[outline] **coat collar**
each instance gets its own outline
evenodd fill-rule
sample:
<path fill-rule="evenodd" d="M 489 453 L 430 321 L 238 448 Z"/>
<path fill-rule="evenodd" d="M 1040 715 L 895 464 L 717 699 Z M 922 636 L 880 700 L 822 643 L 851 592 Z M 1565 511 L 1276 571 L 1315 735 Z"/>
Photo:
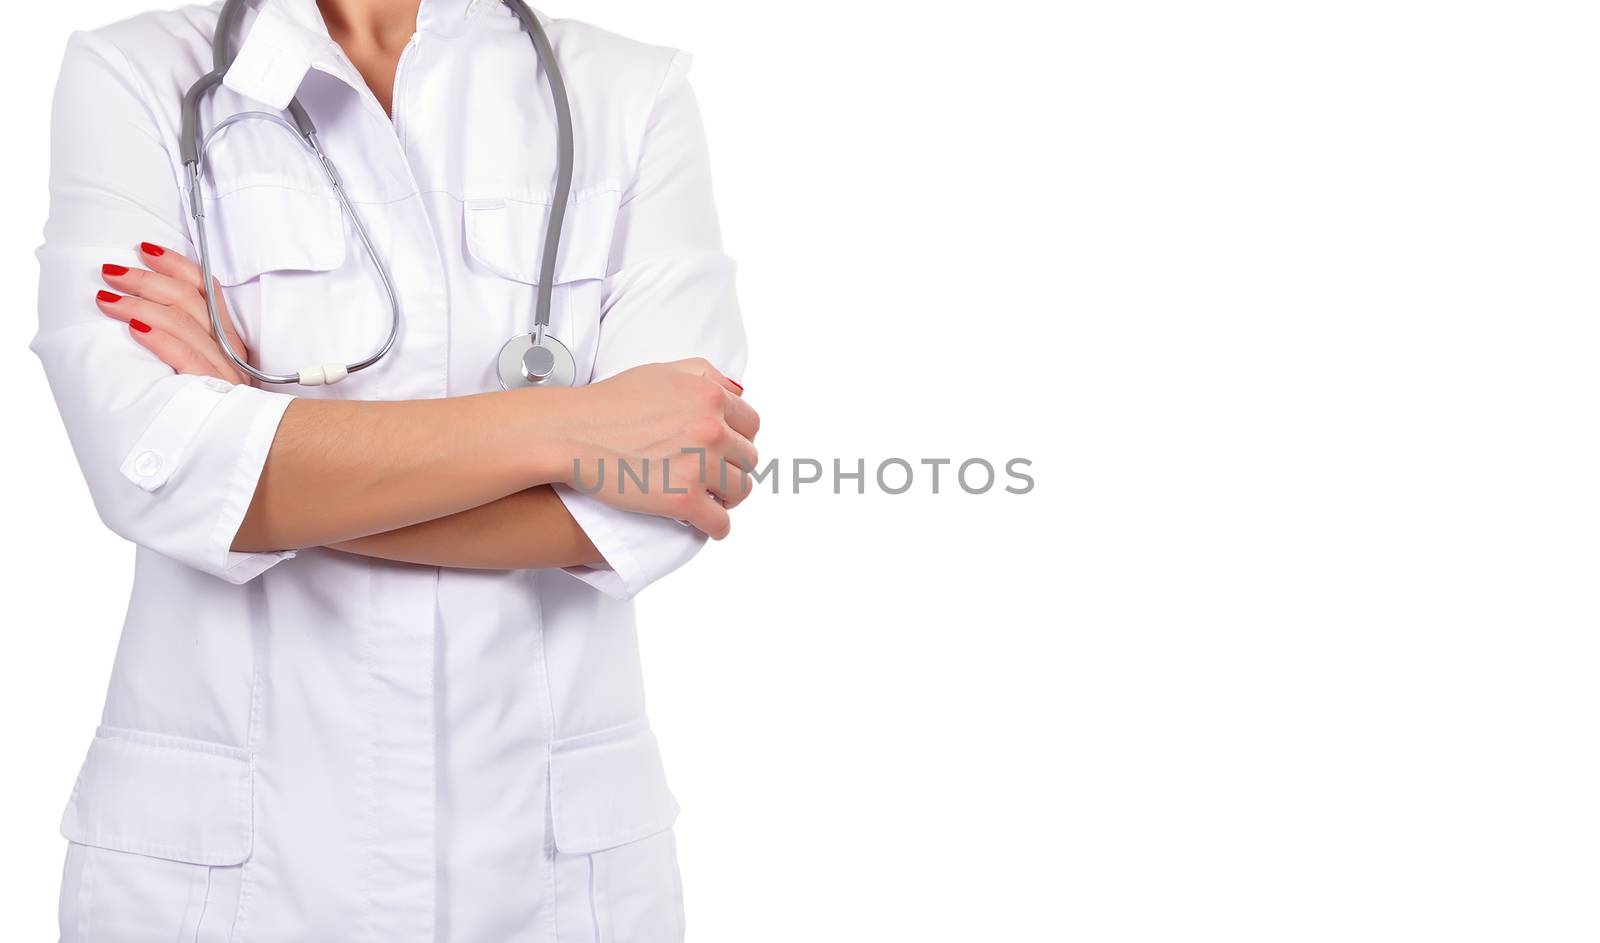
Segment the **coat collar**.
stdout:
<path fill-rule="evenodd" d="M 223 78 L 224 87 L 277 109 L 283 109 L 293 97 L 313 63 L 325 56 L 331 57 L 334 45 L 313 0 L 263 0 L 253 18 L 247 12 L 236 56 Z"/>
<path fill-rule="evenodd" d="M 253 19 L 248 13 L 236 56 L 222 82 L 229 89 L 277 109 L 283 109 L 293 97 L 308 71 L 317 65 L 342 76 L 341 60 L 315 0 L 258 0 Z M 462 29 L 470 18 L 489 8 L 503 7 L 499 0 L 422 0 L 416 28 L 450 35 Z"/>

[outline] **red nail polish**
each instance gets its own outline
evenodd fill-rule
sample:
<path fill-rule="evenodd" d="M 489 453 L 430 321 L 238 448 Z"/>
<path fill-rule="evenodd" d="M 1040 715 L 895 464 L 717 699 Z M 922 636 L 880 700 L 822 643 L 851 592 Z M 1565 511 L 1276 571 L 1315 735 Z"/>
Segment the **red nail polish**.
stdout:
<path fill-rule="evenodd" d="M 137 319 L 130 319 L 129 324 L 132 329 L 141 333 L 147 333 L 151 331 L 151 327 L 147 324 Z"/>
<path fill-rule="evenodd" d="M 163 255 L 166 250 L 161 246 L 148 242 L 141 242 L 140 247 L 142 252 L 151 257 L 158 257 Z"/>
<path fill-rule="evenodd" d="M 122 296 L 110 291 L 102 289 L 98 291 L 96 296 L 99 301 L 106 303 L 114 303 L 120 300 Z"/>
<path fill-rule="evenodd" d="M 129 272 L 129 268 L 125 266 L 112 263 L 105 263 L 102 267 L 103 274 L 109 276 L 121 276 L 125 275 Z"/>
<path fill-rule="evenodd" d="M 744 387 L 737 381 L 729 378 L 729 382 L 733 384 L 737 389 L 740 393 L 744 392 Z"/>

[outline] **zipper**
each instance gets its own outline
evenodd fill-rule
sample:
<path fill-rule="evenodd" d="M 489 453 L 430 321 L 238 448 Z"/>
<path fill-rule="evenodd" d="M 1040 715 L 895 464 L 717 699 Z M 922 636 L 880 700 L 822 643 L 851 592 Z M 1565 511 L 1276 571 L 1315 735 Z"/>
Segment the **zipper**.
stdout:
<path fill-rule="evenodd" d="M 418 44 L 419 32 L 414 32 L 397 61 L 395 79 L 391 94 L 391 118 L 396 136 L 404 153 L 406 149 L 405 133 L 402 112 L 402 107 L 404 88 L 404 80 L 407 62 Z"/>
<path fill-rule="evenodd" d="M 397 61 L 394 86 L 391 91 L 390 111 L 386 111 L 348 55 L 335 43 L 331 44 L 339 63 L 343 68 L 344 74 L 325 65 L 313 63 L 312 68 L 334 76 L 353 88 L 366 106 L 392 124 L 398 130 L 400 122 L 400 105 L 402 94 L 405 65 L 419 43 L 420 31 L 411 36 Z"/>

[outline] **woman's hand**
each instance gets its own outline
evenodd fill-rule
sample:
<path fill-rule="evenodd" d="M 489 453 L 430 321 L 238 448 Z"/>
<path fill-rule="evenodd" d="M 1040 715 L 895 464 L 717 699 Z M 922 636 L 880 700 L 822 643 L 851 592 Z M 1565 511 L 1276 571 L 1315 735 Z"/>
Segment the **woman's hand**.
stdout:
<path fill-rule="evenodd" d="M 200 266 L 175 251 L 147 242 L 140 244 L 140 256 L 150 268 L 146 270 L 108 263 L 102 267 L 102 277 L 114 291 L 99 291 L 96 302 L 102 312 L 129 325 L 133 338 L 178 373 L 215 377 L 238 385 L 252 382 L 227 359 L 214 334 L 205 303 Z M 219 286 L 215 289 L 219 313 L 230 346 L 244 360 L 249 354 L 236 331 Z"/>
<path fill-rule="evenodd" d="M 566 451 L 574 457 L 564 481 L 603 502 L 620 508 L 683 520 L 719 540 L 729 532 L 728 510 L 742 502 L 751 490 L 746 472 L 756 466 L 758 455 L 753 442 L 761 424 L 757 413 L 742 397 L 742 387 L 700 358 L 635 367 L 607 380 L 574 390 L 571 406 L 562 411 Z"/>

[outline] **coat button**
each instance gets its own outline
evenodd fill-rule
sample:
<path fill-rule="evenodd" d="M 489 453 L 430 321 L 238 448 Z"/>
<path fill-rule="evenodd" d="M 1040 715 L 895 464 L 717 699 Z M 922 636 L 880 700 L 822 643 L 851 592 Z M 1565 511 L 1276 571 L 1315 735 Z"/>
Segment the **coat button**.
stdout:
<path fill-rule="evenodd" d="M 144 478 L 154 477 L 161 470 L 163 463 L 161 456 L 154 451 L 146 450 L 136 456 L 133 467 L 136 474 Z"/>
<path fill-rule="evenodd" d="M 216 378 L 211 378 L 205 381 L 205 385 L 213 391 L 220 393 L 225 393 L 232 389 L 232 385 L 223 380 Z"/>

